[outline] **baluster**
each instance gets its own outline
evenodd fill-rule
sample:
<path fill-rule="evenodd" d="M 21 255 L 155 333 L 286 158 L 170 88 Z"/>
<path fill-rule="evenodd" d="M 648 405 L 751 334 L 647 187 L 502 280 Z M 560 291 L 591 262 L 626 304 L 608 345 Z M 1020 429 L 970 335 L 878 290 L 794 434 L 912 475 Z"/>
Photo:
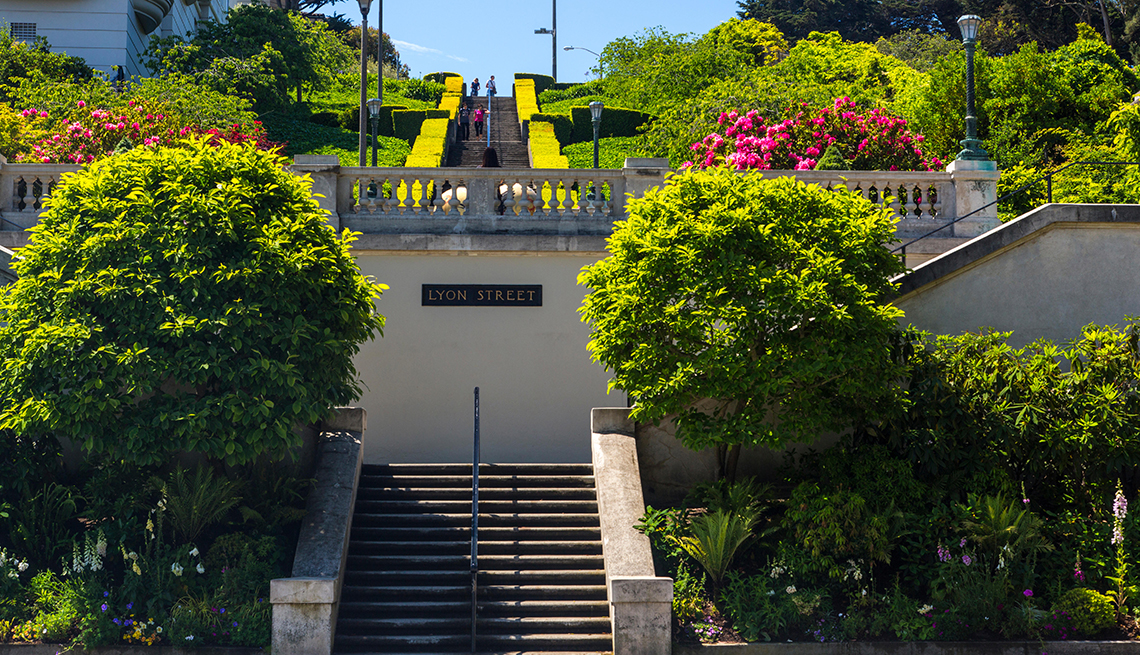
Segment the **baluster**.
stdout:
<path fill-rule="evenodd" d="M 930 187 L 925 183 L 920 183 L 917 189 L 917 193 L 920 194 L 918 208 L 921 213 L 922 218 L 932 218 L 932 211 L 933 207 L 931 202 L 930 193 Z"/>
<path fill-rule="evenodd" d="M 919 188 L 913 182 L 905 184 L 906 196 L 906 201 L 904 205 L 906 213 L 905 218 L 915 218 L 919 217 L 920 200 L 921 198 Z"/>
<path fill-rule="evenodd" d="M 936 219 L 943 219 L 943 197 L 941 191 L 944 191 L 937 184 L 931 183 L 929 187 L 929 191 L 931 195 L 931 205 L 932 217 Z"/>
<path fill-rule="evenodd" d="M 576 204 L 576 208 L 578 217 L 583 218 L 590 216 L 591 212 L 591 207 L 590 192 L 593 187 L 594 181 L 592 178 L 578 178 L 574 181 L 578 184 L 578 199 Z"/>
<path fill-rule="evenodd" d="M 515 183 L 509 179 L 505 179 L 499 183 L 499 187 L 502 191 L 502 207 L 501 214 L 505 216 L 512 217 L 516 215 L 517 211 L 516 207 L 518 203 L 515 192 Z"/>
<path fill-rule="evenodd" d="M 419 216 L 425 215 L 430 212 L 428 195 L 429 189 L 429 180 L 421 179 L 417 175 L 416 179 L 419 189 L 416 199 L 413 214 Z"/>
<path fill-rule="evenodd" d="M 442 178 L 432 178 L 432 184 L 429 186 L 432 191 L 431 196 L 433 196 L 429 201 L 429 210 L 432 214 L 443 215 L 443 207 L 445 203 L 443 199 L 443 185 L 446 179 Z M 452 191 L 452 196 L 455 194 Z"/>
<path fill-rule="evenodd" d="M 381 213 L 386 214 L 391 212 L 393 208 L 393 202 L 391 198 L 395 197 L 398 186 L 397 182 L 387 175 L 383 175 L 378 182 L 378 194 L 379 208 Z M 385 194 L 385 186 L 388 185 L 388 192 Z"/>
<path fill-rule="evenodd" d="M 457 179 L 452 183 L 451 192 L 451 197 L 448 202 L 449 212 L 460 213 L 461 202 L 459 196 L 460 188 L 464 188 L 464 195 L 466 195 L 466 182 L 461 179 Z"/>
<path fill-rule="evenodd" d="M 24 211 L 27 205 L 25 199 L 27 192 L 28 184 L 24 177 L 20 176 L 14 181 L 13 204 L 13 209 L 17 211 Z"/>
<path fill-rule="evenodd" d="M 608 217 L 613 215 L 613 189 L 611 185 L 599 179 L 595 187 L 596 191 L 594 203 L 594 215 L 598 217 Z M 606 193 L 608 192 L 610 200 L 606 200 Z"/>

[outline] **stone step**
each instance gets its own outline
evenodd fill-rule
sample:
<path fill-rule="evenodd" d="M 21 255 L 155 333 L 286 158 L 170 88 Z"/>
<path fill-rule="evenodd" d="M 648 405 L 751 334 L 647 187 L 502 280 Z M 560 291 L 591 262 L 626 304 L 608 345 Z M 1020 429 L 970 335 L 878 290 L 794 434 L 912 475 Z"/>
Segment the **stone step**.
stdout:
<path fill-rule="evenodd" d="M 490 474 L 503 475 L 593 475 L 592 465 L 573 463 L 526 464 L 501 464 L 481 463 L 480 468 L 480 475 Z M 472 469 L 472 463 L 419 464 L 415 463 L 392 463 L 390 464 L 365 464 L 362 468 L 362 475 L 377 475 L 398 473 L 404 475 L 461 475 L 470 476 Z"/>
<path fill-rule="evenodd" d="M 397 586 L 404 587 L 419 584 L 430 586 L 459 586 L 470 582 L 470 570 L 364 570 L 351 568 L 346 571 L 346 576 L 352 580 L 354 585 L 381 587 Z M 513 571 L 483 570 L 478 573 L 479 585 L 500 585 L 561 586 L 576 585 L 605 585 L 604 571 L 600 569 L 589 570 L 567 569 L 563 570 L 543 570 Z"/>
<path fill-rule="evenodd" d="M 479 616 L 512 616 L 516 617 L 537 616 L 590 616 L 609 617 L 609 603 L 605 600 L 559 600 L 555 601 L 539 600 L 500 600 L 496 601 L 479 601 Z"/>
<path fill-rule="evenodd" d="M 470 617 L 470 592 L 464 601 L 414 601 L 402 600 L 386 602 L 380 601 L 342 601 L 339 605 L 338 620 L 347 617 L 376 616 L 399 617 L 432 617 L 459 616 L 464 617 L 469 623 Z"/>
<path fill-rule="evenodd" d="M 571 569 L 578 570 L 601 569 L 605 566 L 601 555 L 489 555 L 480 553 L 478 557 L 479 570 L 554 570 Z M 348 567 L 353 570 L 396 570 L 405 569 L 470 571 L 470 554 L 438 555 L 356 555 L 351 553 L 348 557 Z"/>
<path fill-rule="evenodd" d="M 536 540 L 537 541 L 590 541 L 601 540 L 600 527 L 479 527 L 479 542 Z M 354 538 L 360 540 L 423 541 L 454 541 L 468 539 L 471 532 L 470 527 L 442 527 L 434 528 L 353 526 L 352 533 Z"/>
<path fill-rule="evenodd" d="M 469 475 L 446 475 L 362 474 L 360 478 L 360 487 L 405 489 L 450 488 L 463 489 L 470 495 L 473 478 Z M 540 487 L 575 488 L 594 488 L 593 475 L 505 475 L 493 474 L 485 475 L 481 473 L 479 480 L 480 493 L 485 489 L 507 489 Z"/>
<path fill-rule="evenodd" d="M 374 586 L 347 584 L 342 588 L 342 598 L 347 601 L 369 602 L 390 601 L 425 602 L 431 600 L 460 601 L 470 599 L 471 589 L 468 581 L 461 585 L 432 585 Z M 573 600 L 606 601 L 606 588 L 604 584 L 593 585 L 480 585 L 478 591 L 481 605 L 484 601 L 564 601 Z"/>
<path fill-rule="evenodd" d="M 436 541 L 429 542 L 419 541 L 370 541 L 355 539 L 350 542 L 349 556 L 380 555 L 435 554 L 470 555 L 470 540 Z M 562 541 L 539 541 L 502 542 L 480 542 L 478 549 L 480 557 L 491 555 L 601 555 L 601 540 L 568 542 Z"/>
<path fill-rule="evenodd" d="M 597 635 L 610 634 L 610 617 L 489 617 L 477 619 L 477 635 L 489 636 L 523 632 L 540 634 L 547 633 L 593 634 Z M 469 619 L 467 627 L 469 631 Z"/>
<path fill-rule="evenodd" d="M 472 504 L 470 498 L 463 500 L 388 500 L 384 501 L 360 500 L 356 503 L 356 512 L 362 514 L 372 514 L 384 512 L 395 514 L 470 514 Z M 542 500 L 520 501 L 511 500 L 487 501 L 480 499 L 479 508 L 481 513 L 497 514 L 522 513 L 548 514 L 552 513 L 597 514 L 597 503 L 593 501 L 550 501 Z"/>
<path fill-rule="evenodd" d="M 480 501 L 543 500 L 581 500 L 592 501 L 597 499 L 593 488 L 503 488 L 481 488 L 479 493 Z M 471 500 L 471 488 L 376 488 L 360 487 L 358 491 L 358 499 L 371 500 L 385 500 L 389 499 L 406 500 Z"/>
<path fill-rule="evenodd" d="M 430 513 L 420 514 L 398 513 L 376 513 L 358 512 L 354 514 L 353 525 L 363 527 L 422 527 L 469 526 L 472 522 L 472 513 Z M 599 524 L 598 514 L 542 513 L 512 514 L 480 513 L 478 521 L 481 529 L 485 527 L 524 526 L 586 526 L 593 527 Z"/>
<path fill-rule="evenodd" d="M 440 600 L 422 601 L 395 600 L 391 601 L 342 601 L 339 606 L 339 617 L 435 617 L 458 616 L 470 619 L 470 589 L 465 600 L 447 601 Z M 600 600 L 516 601 L 484 601 L 479 604 L 479 617 L 575 617 L 580 616 L 609 617 L 608 602 Z"/>

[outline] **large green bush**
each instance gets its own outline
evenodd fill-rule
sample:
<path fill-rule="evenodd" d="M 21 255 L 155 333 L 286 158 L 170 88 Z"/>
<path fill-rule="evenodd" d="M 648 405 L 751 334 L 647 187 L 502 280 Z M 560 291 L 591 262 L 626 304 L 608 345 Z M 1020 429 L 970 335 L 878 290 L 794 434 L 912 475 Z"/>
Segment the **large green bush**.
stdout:
<path fill-rule="evenodd" d="M 373 338 L 384 323 L 372 305 L 382 288 L 361 277 L 348 251 L 349 237 L 331 232 L 307 185 L 284 169 L 285 160 L 250 146 L 198 144 L 188 149 L 139 148 L 96 164 L 64 180 L 15 268 L 20 276 L 0 300 L 0 426 L 25 435 L 68 437 L 88 451 L 138 463 L 160 462 L 176 451 L 194 451 L 235 464 L 268 454 L 280 457 L 300 443 L 294 427 L 321 419 L 334 406 L 352 401 L 360 394 L 352 359 L 363 341 Z"/>
<path fill-rule="evenodd" d="M 11 91 L 21 79 L 32 78 L 47 82 L 76 82 L 93 78 L 93 72 L 82 58 L 72 57 L 62 53 L 52 53 L 46 40 L 41 37 L 31 44 L 13 39 L 7 24 L 0 26 L 0 102 L 11 102 Z"/>
<path fill-rule="evenodd" d="M 408 141 L 413 147 L 416 139 L 420 132 L 422 123 L 427 119 L 449 118 L 448 110 L 432 109 L 426 110 L 392 110 L 393 132 L 394 137 Z"/>
<path fill-rule="evenodd" d="M 646 113 L 632 109 L 608 106 L 603 109 L 599 130 L 599 138 L 620 137 L 630 137 L 638 135 L 641 127 L 651 120 L 651 116 Z M 593 129 L 590 108 L 586 107 L 571 107 L 571 114 L 573 126 L 572 143 L 592 141 L 593 137 Z"/>
<path fill-rule="evenodd" d="M 1072 619 L 1074 629 L 1079 633 L 1086 636 L 1094 636 L 1115 623 L 1115 614 L 1112 599 L 1091 589 L 1083 588 L 1070 589 L 1053 604 L 1052 612 L 1059 613 L 1064 612 Z"/>

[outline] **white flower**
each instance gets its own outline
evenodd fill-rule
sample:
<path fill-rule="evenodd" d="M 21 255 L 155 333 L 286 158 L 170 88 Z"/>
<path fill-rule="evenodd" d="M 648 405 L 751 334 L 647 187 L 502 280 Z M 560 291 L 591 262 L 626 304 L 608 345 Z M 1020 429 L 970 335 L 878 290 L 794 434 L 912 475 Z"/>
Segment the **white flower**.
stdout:
<path fill-rule="evenodd" d="M 194 637 L 193 635 L 189 635 L 185 637 L 185 640 L 190 641 L 191 641 L 195 638 Z"/>
<path fill-rule="evenodd" d="M 162 634 L 163 630 L 162 626 L 157 626 L 156 629 L 156 633 Z"/>
<path fill-rule="evenodd" d="M 786 589 L 786 593 L 791 594 L 792 594 L 796 593 L 796 589 L 794 585 L 789 585 Z"/>
<path fill-rule="evenodd" d="M 917 611 L 920 614 L 925 614 L 932 611 L 934 607 L 928 604 L 919 607 Z"/>
<path fill-rule="evenodd" d="M 775 591 L 773 590 L 769 590 L 768 593 L 769 596 L 775 595 Z"/>
<path fill-rule="evenodd" d="M 190 557 L 191 556 L 197 557 L 199 555 L 199 551 L 195 546 L 189 553 Z"/>
<path fill-rule="evenodd" d="M 204 574 L 205 570 L 204 566 L 200 563 L 199 563 L 196 568 L 197 572 L 200 574 Z"/>
<path fill-rule="evenodd" d="M 171 565 L 171 570 L 175 575 L 180 577 L 184 571 L 183 567 L 176 562 Z"/>
<path fill-rule="evenodd" d="M 126 556 L 130 559 L 134 561 L 137 561 L 138 557 L 139 557 L 137 553 L 133 551 L 132 551 Z"/>
<path fill-rule="evenodd" d="M 27 570 L 29 566 L 29 565 L 27 561 L 21 561 L 17 566 L 17 568 L 19 572 L 23 572 Z"/>

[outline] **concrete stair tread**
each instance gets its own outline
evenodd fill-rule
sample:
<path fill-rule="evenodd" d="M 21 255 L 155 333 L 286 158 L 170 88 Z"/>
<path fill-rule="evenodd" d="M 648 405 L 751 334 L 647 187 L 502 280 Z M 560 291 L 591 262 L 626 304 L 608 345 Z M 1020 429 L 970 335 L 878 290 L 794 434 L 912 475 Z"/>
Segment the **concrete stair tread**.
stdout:
<path fill-rule="evenodd" d="M 603 558 L 599 555 L 560 555 L 556 556 L 544 555 L 478 555 L 479 568 L 485 570 L 491 567 L 513 566 L 519 569 L 528 569 L 549 567 L 562 568 L 601 569 L 604 565 Z M 354 568 L 364 564 L 376 566 L 395 566 L 402 568 L 414 565 L 456 566 L 469 571 L 469 554 L 460 554 L 436 556 L 426 555 L 355 555 L 349 554 L 350 566 Z"/>
<path fill-rule="evenodd" d="M 594 488 L 593 476 L 583 475 L 501 475 L 480 473 L 479 482 L 481 491 L 484 487 L 491 488 L 513 488 L 518 485 L 527 487 L 544 486 L 551 487 L 555 484 L 563 488 L 572 486 Z M 411 475 L 395 474 L 367 475 L 361 474 L 361 484 L 373 487 L 382 485 L 400 488 L 452 487 L 470 490 L 472 485 L 472 476 L 452 475 Z"/>

